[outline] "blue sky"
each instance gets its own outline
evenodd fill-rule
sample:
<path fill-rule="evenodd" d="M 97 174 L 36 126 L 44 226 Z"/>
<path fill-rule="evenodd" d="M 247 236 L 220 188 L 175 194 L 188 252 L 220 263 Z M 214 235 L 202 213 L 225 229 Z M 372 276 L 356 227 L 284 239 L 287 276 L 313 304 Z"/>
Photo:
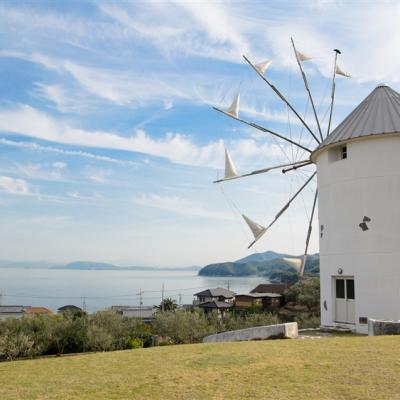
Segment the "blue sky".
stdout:
<path fill-rule="evenodd" d="M 314 125 L 290 46 L 290 36 L 294 37 L 299 50 L 313 57 L 313 61 L 304 64 L 325 130 L 326 125 L 334 47 L 343 50 L 338 64 L 354 78 L 338 78 L 333 127 L 344 117 L 382 80 L 398 90 L 400 77 L 399 29 L 400 6 L 398 2 L 332 2 L 328 1 L 224 2 L 138 1 L 132 2 L 70 1 L 0 2 L 0 253 L 2 259 L 55 261 L 92 260 L 141 265 L 177 266 L 198 265 L 236 259 L 247 255 L 251 234 L 241 219 L 240 211 L 265 226 L 313 170 L 283 175 L 277 172 L 224 184 L 222 189 L 211 182 L 223 173 L 223 150 L 227 146 L 240 172 L 303 158 L 301 152 L 213 111 L 212 105 L 227 107 L 236 93 L 241 92 L 241 116 L 292 137 L 306 145 L 315 146 L 301 126 L 253 71 L 243 62 L 242 53 L 254 61 L 273 60 L 268 76 L 287 96 L 310 124 Z M 256 246 L 255 251 L 277 250 L 295 254 L 303 251 L 307 223 L 315 182 Z M 316 229 L 311 242 L 311 251 L 319 251 Z"/>

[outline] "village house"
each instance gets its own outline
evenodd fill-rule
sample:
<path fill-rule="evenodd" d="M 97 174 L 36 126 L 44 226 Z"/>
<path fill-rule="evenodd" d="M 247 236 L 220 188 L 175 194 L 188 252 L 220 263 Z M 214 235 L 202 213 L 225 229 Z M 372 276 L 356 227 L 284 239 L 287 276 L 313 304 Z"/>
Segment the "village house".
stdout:
<path fill-rule="evenodd" d="M 233 308 L 233 303 L 229 302 L 213 300 L 208 302 L 202 303 L 197 306 L 198 307 L 203 310 L 205 314 L 213 312 L 221 316 L 227 311 Z"/>
<path fill-rule="evenodd" d="M 258 308 L 264 311 L 270 311 L 275 310 L 281 306 L 282 302 L 282 295 L 275 293 L 250 293 L 248 294 L 240 294 L 235 296 L 234 308 L 238 311 L 244 311 L 250 309 Z"/>
<path fill-rule="evenodd" d="M 210 302 L 214 301 L 232 303 L 234 299 L 235 293 L 227 289 L 223 288 L 217 288 L 213 289 L 209 289 L 199 292 L 193 295 L 198 298 L 193 302 L 194 305 L 198 305 L 202 303 Z"/>
<path fill-rule="evenodd" d="M 250 291 L 250 293 L 273 293 L 283 295 L 283 293 L 291 286 L 289 285 L 284 283 L 280 284 L 274 283 L 263 283 L 265 284 L 260 284 Z"/>
<path fill-rule="evenodd" d="M 31 306 L 32 307 L 27 307 L 25 310 L 25 314 L 28 315 L 34 316 L 35 315 L 53 315 L 53 312 L 49 309 L 45 307 L 41 307 Z"/>
<path fill-rule="evenodd" d="M 193 305 L 198 307 L 206 313 L 214 312 L 222 316 L 225 312 L 233 307 L 235 293 L 227 289 L 223 288 L 216 288 L 214 289 L 209 289 L 199 292 L 193 295 L 198 298 L 193 301 Z"/>
<path fill-rule="evenodd" d="M 154 318 L 155 313 L 157 312 L 157 308 L 150 306 L 151 307 L 145 306 L 128 306 L 118 305 L 113 307 L 112 305 L 111 310 L 116 312 L 124 317 L 141 319 L 145 323 L 151 322 Z"/>
<path fill-rule="evenodd" d="M 73 313 L 79 312 L 83 312 L 83 311 L 80 307 L 73 305 L 66 305 L 59 308 L 57 309 L 58 313 L 72 312 Z"/>
<path fill-rule="evenodd" d="M 4 320 L 8 318 L 20 318 L 24 315 L 26 307 L 22 305 L 1 305 L 0 308 L 0 320 Z"/>

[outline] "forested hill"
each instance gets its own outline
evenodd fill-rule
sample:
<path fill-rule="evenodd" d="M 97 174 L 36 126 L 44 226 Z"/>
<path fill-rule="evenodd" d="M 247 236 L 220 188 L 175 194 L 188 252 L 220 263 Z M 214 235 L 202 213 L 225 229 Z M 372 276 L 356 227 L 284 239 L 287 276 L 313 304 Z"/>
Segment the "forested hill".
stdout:
<path fill-rule="evenodd" d="M 297 275 L 294 269 L 285 262 L 282 258 L 297 258 L 300 256 L 296 256 L 269 251 L 264 253 L 256 253 L 239 260 L 232 262 L 226 262 L 207 265 L 198 272 L 200 276 L 240 277 L 251 276 L 258 276 L 266 278 L 271 281 L 280 282 L 288 282 L 295 281 Z M 319 275 L 319 254 L 308 256 L 305 268 L 305 274 Z"/>

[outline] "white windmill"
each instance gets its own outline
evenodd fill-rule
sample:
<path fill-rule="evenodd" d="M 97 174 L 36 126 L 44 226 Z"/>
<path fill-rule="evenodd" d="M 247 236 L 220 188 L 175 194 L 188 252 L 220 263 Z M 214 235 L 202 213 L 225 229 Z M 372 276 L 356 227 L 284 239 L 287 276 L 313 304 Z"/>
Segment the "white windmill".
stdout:
<path fill-rule="evenodd" d="M 303 69 L 302 63 L 312 59 L 296 49 L 293 39 L 291 40 L 294 53 L 314 115 L 318 132 L 315 133 L 287 99 L 270 81 L 265 75 L 272 62 L 268 60 L 254 65 L 245 55 L 244 59 L 257 74 L 286 105 L 297 118 L 306 130 L 311 136 L 315 144 L 315 148 L 310 148 L 284 135 L 262 126 L 253 122 L 247 121 L 239 116 L 240 94 L 237 94 L 229 108 L 225 110 L 214 106 L 214 109 L 231 118 L 281 140 L 289 143 L 308 153 L 310 157 L 303 160 L 286 163 L 265 168 L 242 174 L 238 174 L 228 150 L 225 150 L 225 171 L 224 178 L 215 181 L 214 183 L 221 183 L 227 181 L 265 173 L 277 169 L 281 169 L 285 173 L 289 171 L 296 170 L 308 166 L 312 166 L 314 163 L 311 156 L 324 140 L 324 138 L 312 95 L 309 87 L 306 75 Z M 275 223 L 290 206 L 292 203 L 314 178 L 318 172 L 314 171 L 304 184 L 300 187 L 283 207 L 278 212 L 273 220 L 266 226 L 257 223 L 242 213 L 243 218 L 253 234 L 254 239 L 248 247 L 252 247 Z M 317 191 L 315 191 L 311 214 L 308 229 L 304 254 L 301 259 L 285 259 L 286 263 L 297 271 L 299 277 L 303 276 L 306 262 L 317 198 Z M 332 82 L 331 102 L 330 107 L 328 127 L 326 135 L 328 137 L 331 122 L 335 91 L 335 81 L 336 75 L 351 76 L 344 72 L 337 64 L 337 57 L 340 51 L 336 49 L 335 51 L 334 70 Z"/>
<path fill-rule="evenodd" d="M 302 64 L 310 58 L 297 51 L 292 40 L 294 52 L 314 114 L 317 130 L 316 135 L 278 89 L 265 77 L 266 63 L 254 65 L 248 58 L 244 57 L 247 62 L 299 119 L 315 141 L 315 148 L 307 148 L 282 135 L 239 117 L 238 97 L 228 112 L 215 108 L 232 118 L 301 148 L 309 153 L 309 158 L 298 162 L 266 168 L 240 175 L 236 171 L 228 152 L 226 152 L 226 175 L 219 182 L 267 172 L 278 167 L 288 171 L 315 164 L 316 170 L 313 174 L 276 215 L 272 222 L 266 227 L 243 216 L 254 236 L 251 246 L 262 237 L 287 209 L 300 192 L 317 176 L 317 185 L 307 235 L 304 256 L 300 259 L 285 260 L 303 276 L 317 197 L 320 231 L 321 324 L 325 326 L 346 326 L 361 333 L 367 333 L 367 318 L 400 320 L 400 123 L 400 94 L 383 84 L 375 88 L 365 100 L 330 133 L 335 91 L 335 75 L 349 76 L 337 64 L 337 57 L 340 51 L 335 50 L 330 109 L 327 133 L 323 134 Z"/>

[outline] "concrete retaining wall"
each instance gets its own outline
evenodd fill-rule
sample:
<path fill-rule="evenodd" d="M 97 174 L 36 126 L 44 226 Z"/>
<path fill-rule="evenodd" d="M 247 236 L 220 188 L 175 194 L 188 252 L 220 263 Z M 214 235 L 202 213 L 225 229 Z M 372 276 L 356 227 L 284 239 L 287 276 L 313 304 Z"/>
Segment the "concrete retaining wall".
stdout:
<path fill-rule="evenodd" d="M 400 321 L 392 321 L 380 320 L 368 319 L 368 335 L 370 336 L 389 335 L 396 335 L 400 334 Z"/>
<path fill-rule="evenodd" d="M 244 329 L 232 331 L 225 332 L 213 335 L 208 336 L 203 339 L 203 343 L 225 342 L 234 341 L 240 341 L 257 340 L 279 338 L 298 338 L 298 326 L 296 322 L 291 323 L 287 323 L 267 326 L 263 326 Z"/>

